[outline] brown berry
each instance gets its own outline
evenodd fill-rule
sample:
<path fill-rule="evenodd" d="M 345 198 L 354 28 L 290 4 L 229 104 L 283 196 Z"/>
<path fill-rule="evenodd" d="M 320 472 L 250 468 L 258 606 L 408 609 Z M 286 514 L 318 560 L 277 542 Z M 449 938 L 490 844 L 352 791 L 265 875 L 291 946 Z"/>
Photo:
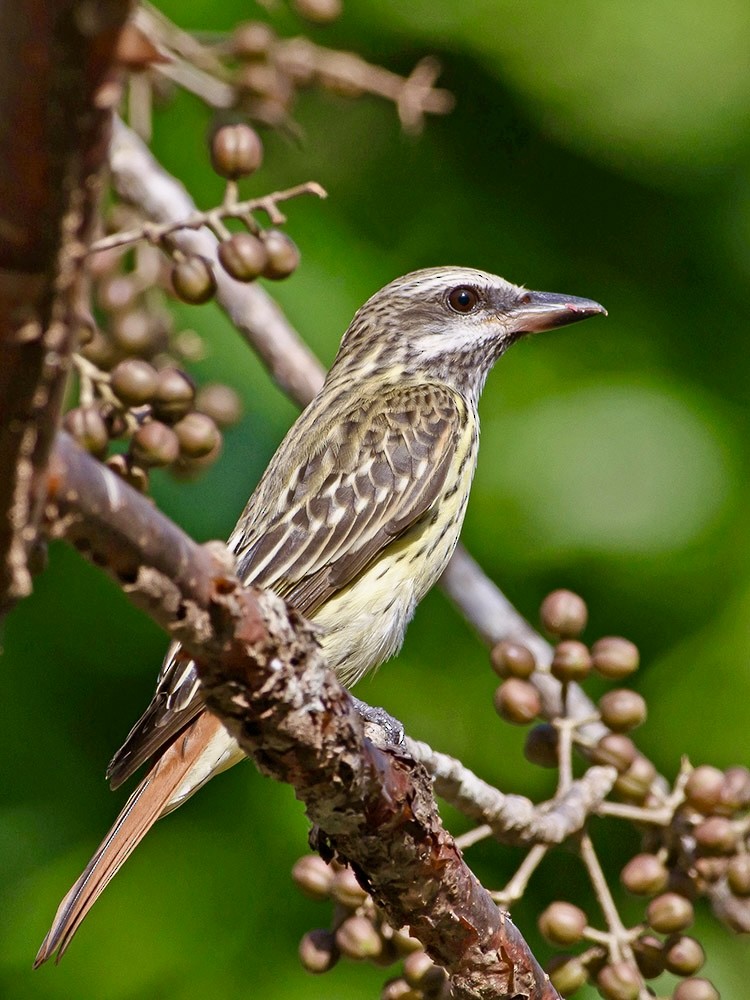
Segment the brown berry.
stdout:
<path fill-rule="evenodd" d="M 140 426 L 131 439 L 131 453 L 136 461 L 145 466 L 162 466 L 169 465 L 177 459 L 179 452 L 179 444 L 175 432 L 169 427 L 159 421 L 152 420 Z"/>
<path fill-rule="evenodd" d="M 341 0 L 294 0 L 294 8 L 299 15 L 314 23 L 322 24 L 326 24 L 331 22 L 339 17 L 342 10 L 342 5 Z"/>
<path fill-rule="evenodd" d="M 407 955 L 415 951 L 421 950 L 422 946 L 420 941 L 409 934 L 407 926 L 393 932 L 391 940 L 395 946 L 398 953 L 402 955 Z"/>
<path fill-rule="evenodd" d="M 331 888 L 331 894 L 336 901 L 349 908 L 355 909 L 361 905 L 367 897 L 367 893 L 361 886 L 351 868 L 346 867 L 339 870 L 335 874 Z"/>
<path fill-rule="evenodd" d="M 171 276 L 172 286 L 177 297 L 186 303 L 195 304 L 202 304 L 208 301 L 214 296 L 216 289 L 216 282 L 210 262 L 204 257 L 197 255 L 191 255 L 175 262 L 172 267 Z"/>
<path fill-rule="evenodd" d="M 158 374 L 151 364 L 141 359 L 131 358 L 118 363 L 111 371 L 111 387 L 122 402 L 129 406 L 138 406 L 148 403 L 156 391 L 158 383 Z"/>
<path fill-rule="evenodd" d="M 587 924 L 587 918 L 585 912 L 575 905 L 562 901 L 557 901 L 550 904 L 543 912 L 538 919 L 538 925 L 541 932 L 547 940 L 556 945 L 569 946 L 580 941 Z"/>
<path fill-rule="evenodd" d="M 335 933 L 336 944 L 342 953 L 353 959 L 360 959 L 373 958 L 380 954 L 383 946 L 382 938 L 371 922 L 365 916 L 355 915 L 349 917 L 340 924 Z"/>
<path fill-rule="evenodd" d="M 721 792 L 720 803 L 720 811 L 729 814 L 747 808 L 750 804 L 750 770 L 742 766 L 735 766 L 727 769 L 724 773 L 724 781 Z"/>
<path fill-rule="evenodd" d="M 727 817 L 714 815 L 707 818 L 695 828 L 694 834 L 697 846 L 701 853 L 712 855 L 729 855 L 735 852 L 737 845 L 738 833 L 733 822 Z"/>
<path fill-rule="evenodd" d="M 637 964 L 642 976 L 646 979 L 656 978 L 663 973 L 665 965 L 664 950 L 662 941 L 654 935 L 645 934 L 638 937 L 633 943 L 633 951 Z"/>
<path fill-rule="evenodd" d="M 694 912 L 692 904 L 684 897 L 673 892 L 667 892 L 656 897 L 649 903 L 646 914 L 648 924 L 656 931 L 660 933 L 669 934 L 683 930 L 690 926 L 694 919 Z"/>
<path fill-rule="evenodd" d="M 514 676 L 527 680 L 533 673 L 536 667 L 536 663 L 533 653 L 525 646 L 518 643 L 507 641 L 501 641 L 492 648 L 490 656 L 493 668 L 500 677 Z"/>
<path fill-rule="evenodd" d="M 97 301 L 101 308 L 107 312 L 116 312 L 129 309 L 133 306 L 138 294 L 136 283 L 131 276 L 118 273 L 101 280 L 97 287 Z"/>
<path fill-rule="evenodd" d="M 494 697 L 495 708 L 499 715 L 507 721 L 515 724 L 526 725 L 538 716 L 541 711 L 541 699 L 539 694 L 530 682 L 517 678 L 512 677 L 505 681 L 496 689 Z"/>
<path fill-rule="evenodd" d="M 264 277 L 274 280 L 279 280 L 287 277 L 296 269 L 300 261 L 300 253 L 295 243 L 284 233 L 278 230 L 271 229 L 263 232 L 262 236 L 268 256 L 268 260 L 263 272 Z"/>
<path fill-rule="evenodd" d="M 600 698 L 598 705 L 602 720 L 607 727 L 616 732 L 626 732 L 635 728 L 645 722 L 647 711 L 645 699 L 638 693 L 629 689 L 617 689 L 608 692 Z"/>
<path fill-rule="evenodd" d="M 220 244 L 218 250 L 218 257 L 223 267 L 229 275 L 239 281 L 249 282 L 254 280 L 262 274 L 268 263 L 268 256 L 265 244 L 255 236 L 248 232 L 234 234 Z"/>
<path fill-rule="evenodd" d="M 238 394 L 228 386 L 220 383 L 206 384 L 199 390 L 196 400 L 196 406 L 199 411 L 211 417 L 218 426 L 224 428 L 236 423 L 242 415 L 242 405 Z"/>
<path fill-rule="evenodd" d="M 721 800 L 725 777 L 723 772 L 716 768 L 709 765 L 701 765 L 693 770 L 686 781 L 685 792 L 687 802 L 697 810 L 706 815 L 712 813 Z"/>
<path fill-rule="evenodd" d="M 641 802 L 647 797 L 656 776 L 656 770 L 652 762 L 640 754 L 636 754 L 636 756 L 628 769 L 618 777 L 614 787 L 615 791 L 624 798 L 637 802 Z"/>
<path fill-rule="evenodd" d="M 727 877 L 729 888 L 734 895 L 741 897 L 745 897 L 750 896 L 750 854 L 740 854 L 730 860 L 727 869 Z"/>
<path fill-rule="evenodd" d="M 653 895 L 661 891 L 666 887 L 668 880 L 668 871 L 662 861 L 654 854 L 643 853 L 633 857 L 623 868 L 620 876 L 622 883 L 627 890 L 636 895 Z"/>
<path fill-rule="evenodd" d="M 582 681 L 591 673 L 591 659 L 589 651 L 585 644 L 573 639 L 568 639 L 560 642 L 554 649 L 550 672 L 560 681 Z"/>
<path fill-rule="evenodd" d="M 404 977 L 411 987 L 418 988 L 421 986 L 425 978 L 435 967 L 433 962 L 429 956 L 422 950 L 412 952 L 405 958 L 403 965 L 403 971 Z"/>
<path fill-rule="evenodd" d="M 159 350 L 167 347 L 167 339 L 164 331 L 160 330 L 146 311 L 132 309 L 116 315 L 111 324 L 111 336 L 114 344 L 125 354 L 146 357 L 151 357 Z"/>
<path fill-rule="evenodd" d="M 103 370 L 109 370 L 118 359 L 119 355 L 110 337 L 97 330 L 89 341 L 82 347 L 80 352 L 84 358 Z"/>
<path fill-rule="evenodd" d="M 559 954 L 550 959 L 546 966 L 546 970 L 549 975 L 551 983 L 562 996 L 567 997 L 573 994 L 586 983 L 588 976 L 586 968 L 579 957 L 567 954 Z"/>
<path fill-rule="evenodd" d="M 267 25 L 261 22 L 252 21 L 238 24 L 232 33 L 231 42 L 232 53 L 239 58 L 246 60 L 256 60 L 266 56 L 275 40 L 276 36 L 273 30 Z"/>
<path fill-rule="evenodd" d="M 531 728 L 526 737 L 524 748 L 524 755 L 530 762 L 538 766 L 552 768 L 557 767 L 559 762 L 558 752 L 559 738 L 558 730 L 552 725 L 547 723 L 542 723 Z"/>
<path fill-rule="evenodd" d="M 263 147 L 258 134 L 247 124 L 239 123 L 220 127 L 214 134 L 211 141 L 211 160 L 214 171 L 222 177 L 233 180 L 252 174 L 261 166 L 263 155 Z"/>
<path fill-rule="evenodd" d="M 195 388 L 189 376 L 179 368 L 167 367 L 159 370 L 156 390 L 153 396 L 152 406 L 155 414 L 159 419 L 172 423 L 182 418 L 192 407 L 195 396 Z"/>
<path fill-rule="evenodd" d="M 692 937 L 683 935 L 678 935 L 665 941 L 665 963 L 667 971 L 680 976 L 692 976 L 705 964 L 705 954 L 702 947 L 698 941 Z"/>
<path fill-rule="evenodd" d="M 559 589 L 547 595 L 541 606 L 540 615 L 543 626 L 548 633 L 560 639 L 575 638 L 579 636 L 586 627 L 588 616 L 587 606 L 580 596 L 569 590 Z"/>
<path fill-rule="evenodd" d="M 218 445 L 220 441 L 220 434 L 213 420 L 204 414 L 194 411 L 189 413 L 173 426 L 179 442 L 181 458 L 190 459 L 202 458 L 210 454 Z"/>
<path fill-rule="evenodd" d="M 592 648 L 592 654 L 594 669 L 601 675 L 611 680 L 621 680 L 636 671 L 639 665 L 639 652 L 635 644 L 624 638 L 618 637 L 604 637 L 596 641 Z"/>
<path fill-rule="evenodd" d="M 608 733 L 600 739 L 596 746 L 590 752 L 592 761 L 597 764 L 614 766 L 620 774 L 626 772 L 632 765 L 637 755 L 635 745 L 629 737 L 615 733 Z"/>
<path fill-rule="evenodd" d="M 628 962 L 618 961 L 604 966 L 596 976 L 596 984 L 602 996 L 607 1000 L 638 1000 L 641 985 L 639 971 Z"/>
<path fill-rule="evenodd" d="M 337 963 L 339 956 L 339 952 L 336 946 L 334 936 L 330 931 L 323 929 L 316 929 L 305 934 L 300 941 L 299 950 L 299 957 L 303 967 L 312 973 L 323 973 L 328 971 Z"/>
<path fill-rule="evenodd" d="M 307 855 L 297 860 L 292 869 L 292 878 L 299 889 L 309 898 L 322 900 L 329 897 L 334 875 L 332 869 L 319 855 Z"/>
<path fill-rule="evenodd" d="M 67 412 L 63 420 L 63 425 L 81 447 L 93 455 L 102 456 L 106 450 L 109 443 L 109 436 L 105 422 L 101 414 L 97 408 L 92 406 L 79 406 Z"/>
<path fill-rule="evenodd" d="M 720 1000 L 720 995 L 713 985 L 707 979 L 697 977 L 684 980 L 677 985 L 672 995 L 672 1000 Z"/>

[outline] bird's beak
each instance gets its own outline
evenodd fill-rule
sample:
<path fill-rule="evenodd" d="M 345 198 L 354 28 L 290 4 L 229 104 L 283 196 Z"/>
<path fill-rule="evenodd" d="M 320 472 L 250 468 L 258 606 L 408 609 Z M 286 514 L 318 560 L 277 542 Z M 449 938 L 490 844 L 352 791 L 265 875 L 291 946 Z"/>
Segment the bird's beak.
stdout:
<path fill-rule="evenodd" d="M 607 316 L 607 311 L 601 304 L 589 299 L 554 293 L 530 291 L 526 293 L 513 310 L 512 319 L 513 328 L 517 334 L 537 333 L 572 323 L 600 314 Z"/>

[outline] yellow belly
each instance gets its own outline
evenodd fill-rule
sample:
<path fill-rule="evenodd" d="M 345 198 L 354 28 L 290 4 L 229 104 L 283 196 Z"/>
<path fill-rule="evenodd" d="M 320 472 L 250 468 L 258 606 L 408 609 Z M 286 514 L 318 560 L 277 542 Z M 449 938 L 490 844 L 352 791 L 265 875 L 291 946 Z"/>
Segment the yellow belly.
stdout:
<path fill-rule="evenodd" d="M 347 685 L 353 684 L 366 673 L 397 653 L 403 641 L 405 631 L 418 603 L 441 575 L 454 550 L 461 530 L 476 462 L 477 442 L 476 424 L 472 421 L 464 429 L 465 439 L 456 450 L 457 457 L 446 481 L 445 491 L 420 524 L 389 546 L 376 561 L 347 586 L 327 600 L 312 619 L 322 630 L 322 644 L 328 664 Z"/>

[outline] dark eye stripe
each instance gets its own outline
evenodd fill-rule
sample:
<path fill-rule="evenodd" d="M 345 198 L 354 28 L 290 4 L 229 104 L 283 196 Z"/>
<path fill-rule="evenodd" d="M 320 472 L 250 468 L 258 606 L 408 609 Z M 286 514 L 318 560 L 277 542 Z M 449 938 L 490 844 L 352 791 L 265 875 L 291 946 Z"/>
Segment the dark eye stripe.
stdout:
<path fill-rule="evenodd" d="M 474 288 L 470 286 L 457 286 L 449 292 L 447 299 L 449 305 L 456 313 L 466 314 L 471 312 L 479 305 L 480 299 L 478 291 Z"/>

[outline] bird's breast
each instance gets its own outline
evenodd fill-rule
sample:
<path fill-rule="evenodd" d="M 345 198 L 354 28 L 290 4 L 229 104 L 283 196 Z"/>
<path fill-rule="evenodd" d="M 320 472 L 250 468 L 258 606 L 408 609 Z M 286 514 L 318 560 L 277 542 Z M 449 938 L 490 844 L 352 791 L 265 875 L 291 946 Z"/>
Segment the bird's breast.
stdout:
<path fill-rule="evenodd" d="M 322 643 L 327 661 L 344 683 L 351 685 L 364 674 L 395 654 L 400 649 L 406 628 L 418 603 L 443 572 L 455 548 L 462 526 L 476 463 L 478 440 L 478 428 L 475 420 L 471 418 L 461 430 L 453 462 L 440 495 L 418 524 L 392 543 L 351 583 L 329 599 L 312 618 L 322 631 Z"/>

